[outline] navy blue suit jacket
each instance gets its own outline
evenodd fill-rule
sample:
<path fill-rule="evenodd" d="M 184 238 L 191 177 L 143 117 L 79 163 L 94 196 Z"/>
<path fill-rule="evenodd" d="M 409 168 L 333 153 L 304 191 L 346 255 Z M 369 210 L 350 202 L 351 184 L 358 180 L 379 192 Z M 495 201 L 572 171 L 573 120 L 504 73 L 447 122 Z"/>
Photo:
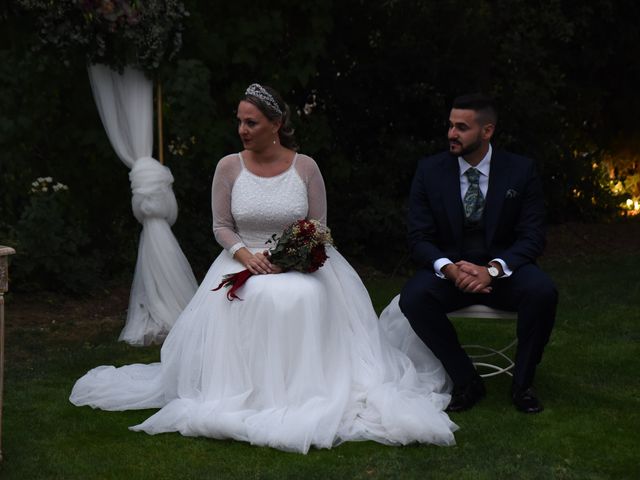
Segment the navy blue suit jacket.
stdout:
<path fill-rule="evenodd" d="M 534 263 L 543 250 L 545 243 L 545 222 L 544 200 L 541 183 L 533 161 L 529 158 L 494 150 L 492 154 L 488 188 L 484 212 L 485 226 L 485 244 L 491 258 L 502 258 L 513 272 L 526 263 Z M 466 260 L 461 256 L 464 214 L 460 188 L 460 175 L 457 157 L 447 152 L 420 159 L 412 184 L 409 205 L 408 232 L 409 246 L 413 258 L 424 268 L 433 269 L 433 262 L 439 258 L 446 257 L 453 261 Z"/>

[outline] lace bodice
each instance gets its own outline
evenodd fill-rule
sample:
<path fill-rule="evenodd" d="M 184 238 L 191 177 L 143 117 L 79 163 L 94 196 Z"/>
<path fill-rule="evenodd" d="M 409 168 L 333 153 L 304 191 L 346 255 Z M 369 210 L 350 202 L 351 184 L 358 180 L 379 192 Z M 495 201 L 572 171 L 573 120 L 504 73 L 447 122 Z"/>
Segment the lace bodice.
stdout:
<path fill-rule="evenodd" d="M 214 177 L 212 189 L 213 229 L 217 241 L 232 254 L 241 247 L 256 248 L 266 247 L 266 241 L 274 234 L 279 235 L 287 225 L 300 218 L 314 218 L 326 224 L 326 197 L 324 183 L 316 163 L 308 156 L 296 154 L 291 166 L 284 172 L 273 177 L 262 177 L 254 174 L 247 169 L 240 153 L 222 158 L 218 164 Z"/>

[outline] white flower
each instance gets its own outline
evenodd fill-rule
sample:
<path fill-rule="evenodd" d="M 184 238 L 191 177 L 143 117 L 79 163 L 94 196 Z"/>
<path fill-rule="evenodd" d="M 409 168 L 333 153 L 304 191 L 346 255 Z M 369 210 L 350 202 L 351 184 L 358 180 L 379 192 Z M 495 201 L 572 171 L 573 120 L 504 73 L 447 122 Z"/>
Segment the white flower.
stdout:
<path fill-rule="evenodd" d="M 34 187 L 38 187 L 39 185 L 40 184 L 36 181 L 35 181 L 30 184 Z"/>
<path fill-rule="evenodd" d="M 48 183 L 52 183 L 53 181 L 52 177 L 48 176 L 50 177 L 45 177 L 44 180 L 45 181 Z"/>
<path fill-rule="evenodd" d="M 68 190 L 68 186 L 59 182 L 58 182 L 54 185 L 53 186 L 53 191 L 56 192 L 60 191 L 61 190 Z"/>

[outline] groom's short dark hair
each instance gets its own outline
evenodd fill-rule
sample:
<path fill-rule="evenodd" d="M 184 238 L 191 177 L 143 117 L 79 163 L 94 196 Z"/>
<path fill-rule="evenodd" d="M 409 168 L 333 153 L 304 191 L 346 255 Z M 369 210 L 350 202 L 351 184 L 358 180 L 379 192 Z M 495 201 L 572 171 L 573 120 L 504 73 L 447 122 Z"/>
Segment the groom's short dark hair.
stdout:
<path fill-rule="evenodd" d="M 478 116 L 478 120 L 482 125 L 489 123 L 496 125 L 497 121 L 497 113 L 493 99 L 486 95 L 479 93 L 472 93 L 459 96 L 454 99 L 452 107 L 456 109 L 472 110 L 476 112 Z"/>

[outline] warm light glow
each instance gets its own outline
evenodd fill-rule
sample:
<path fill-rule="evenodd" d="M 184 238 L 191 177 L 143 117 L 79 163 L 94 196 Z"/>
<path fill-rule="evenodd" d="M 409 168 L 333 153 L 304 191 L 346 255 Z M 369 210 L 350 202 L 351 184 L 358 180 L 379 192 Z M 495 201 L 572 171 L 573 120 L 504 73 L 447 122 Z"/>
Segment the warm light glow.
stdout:
<path fill-rule="evenodd" d="M 618 202 L 618 214 L 625 216 L 640 216 L 640 155 L 622 151 L 618 154 L 608 153 L 601 157 L 597 157 L 597 152 L 591 152 L 573 151 L 575 157 L 591 158 L 591 166 L 601 188 L 609 191 Z M 570 191 L 571 196 L 576 199 L 584 199 L 588 198 L 583 191 L 573 187 Z M 591 196 L 591 202 L 594 206 L 598 203 L 597 197 Z"/>
<path fill-rule="evenodd" d="M 622 182 L 620 181 L 616 181 L 618 182 L 614 184 L 614 182 L 609 182 L 612 184 L 611 191 L 615 194 L 619 194 L 623 193 L 624 189 L 624 186 Z"/>
<path fill-rule="evenodd" d="M 629 198 L 621 205 L 624 210 L 626 214 L 631 216 L 640 215 L 640 199 L 635 199 Z"/>
<path fill-rule="evenodd" d="M 619 205 L 621 214 L 629 216 L 640 215 L 640 163 L 637 156 L 625 154 L 617 155 L 608 154 L 604 157 L 602 162 L 592 162 L 592 168 L 597 164 L 600 169 L 601 179 L 600 185 L 608 190 L 622 202 Z M 575 192 L 572 193 L 576 196 Z"/>

